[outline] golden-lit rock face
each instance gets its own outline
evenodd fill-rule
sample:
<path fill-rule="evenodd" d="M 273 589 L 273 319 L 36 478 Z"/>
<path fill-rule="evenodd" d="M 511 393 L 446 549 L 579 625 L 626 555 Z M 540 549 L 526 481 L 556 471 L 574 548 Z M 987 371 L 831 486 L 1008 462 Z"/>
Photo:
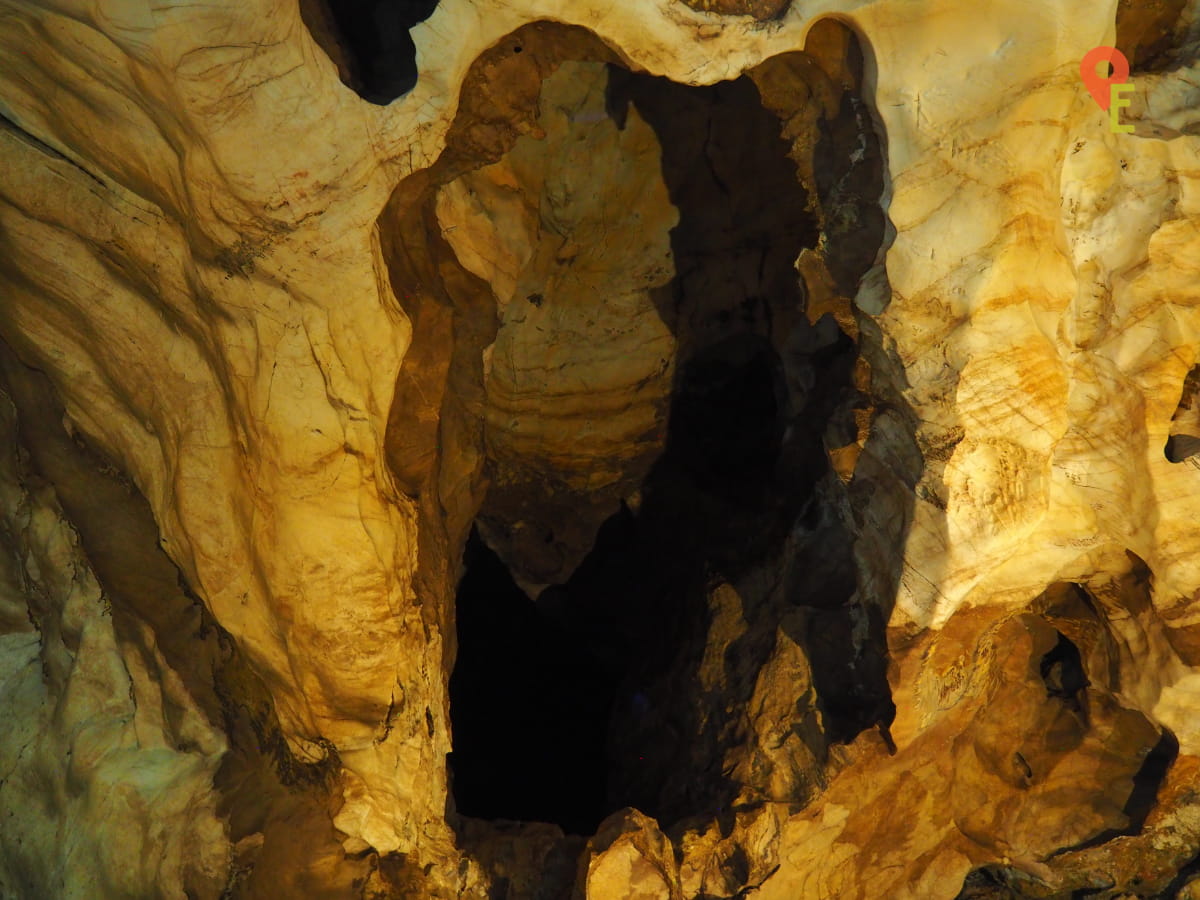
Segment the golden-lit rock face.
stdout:
<path fill-rule="evenodd" d="M 679 220 L 662 178 L 661 153 L 652 128 L 632 112 L 621 129 L 605 111 L 607 73 L 603 63 L 566 63 L 543 82 L 537 135 L 521 136 L 503 160 L 460 176 L 440 189 L 436 206 L 441 231 L 464 267 L 488 283 L 496 299 L 499 330 L 484 355 L 485 443 L 492 486 L 482 514 L 492 544 L 503 547 L 509 567 L 528 583 L 543 585 L 565 581 L 593 544 L 597 527 L 616 509 L 620 498 L 635 491 L 662 447 L 676 345 L 651 296 L 675 277 L 669 233 Z"/>
<path fill-rule="evenodd" d="M 0 5 L 0 697 L 0 895 L 7 897 L 878 898 L 1187 896 L 1200 845 L 1200 117 L 1196 100 L 1200 7 L 1190 2 L 955 3 L 444 0 L 431 12 L 261 0 L 173 6 L 9 0 Z M 1116 132 L 1078 80 L 1085 52 L 1115 42 L 1133 63 L 1127 132 Z"/>

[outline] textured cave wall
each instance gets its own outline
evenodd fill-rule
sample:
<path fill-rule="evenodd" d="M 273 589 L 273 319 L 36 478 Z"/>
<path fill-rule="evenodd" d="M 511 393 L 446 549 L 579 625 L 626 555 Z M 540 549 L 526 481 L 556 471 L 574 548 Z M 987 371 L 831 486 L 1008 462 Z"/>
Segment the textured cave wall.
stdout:
<path fill-rule="evenodd" d="M 166 878 L 181 888 L 212 896 L 224 886 L 230 851 L 211 785 L 226 746 L 221 730 L 209 724 L 167 664 L 151 630 L 120 629 L 110 602 L 50 484 L 36 473 L 19 441 L 13 404 L 6 394 L 1 414 L 5 436 L 3 530 L 5 540 L 3 690 L 7 724 L 0 764 L 0 817 L 4 818 L 0 891 L 6 896 L 128 896 Z M 125 848 L 152 845 L 155 853 L 135 857 Z"/>
<path fill-rule="evenodd" d="M 954 897 L 1185 896 L 1200 855 L 1200 545 L 1197 457 L 1197 6 L 1184 2 L 1002 3 L 983 10 L 939 1 L 463 3 L 332 6 L 309 0 L 154 7 L 5 0 L 0 7 L 0 542 L 0 701 L 11 725 L 0 738 L 0 891 L 18 897 Z M 586 739 L 594 797 L 585 816 L 519 803 L 536 790 L 567 804 L 574 782 L 545 780 L 519 743 L 521 724 L 553 710 L 512 700 L 518 674 L 575 688 L 571 665 L 603 673 Z M 1132 134 L 1116 134 L 1078 82 L 1078 61 L 1091 46 L 1116 42 L 1133 62 Z M 557 668 L 520 667 L 521 641 L 493 586 L 558 646 Z M 512 777 L 518 788 L 484 801 L 466 785 Z M 481 558 L 498 579 L 467 595 Z M 496 696 L 489 720 L 467 704 Z"/>

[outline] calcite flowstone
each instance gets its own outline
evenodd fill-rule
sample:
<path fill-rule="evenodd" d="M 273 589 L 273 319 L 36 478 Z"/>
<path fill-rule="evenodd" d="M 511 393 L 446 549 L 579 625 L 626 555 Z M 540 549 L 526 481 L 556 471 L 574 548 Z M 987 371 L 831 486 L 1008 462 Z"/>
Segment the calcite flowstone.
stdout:
<path fill-rule="evenodd" d="M 734 897 L 1185 896 L 1200 850 L 1196 777 L 1200 748 L 1200 476 L 1194 451 L 1200 260 L 1196 3 L 1064 1 L 973 6 L 933 0 L 761 2 L 447 1 L 412 31 L 419 79 L 413 91 L 384 106 L 355 95 L 296 3 L 261 0 L 169 6 L 5 0 L 0 5 L 0 611 L 0 890 L 14 896 Z M 618 771 L 615 789 L 669 811 L 621 810 L 587 841 L 539 825 L 465 822 L 453 809 L 448 678 L 455 661 L 454 588 L 472 521 L 530 593 L 568 581 L 614 509 L 651 526 L 665 496 L 687 498 L 700 555 L 681 647 L 632 706 L 614 711 L 613 753 L 660 734 L 649 775 Z M 678 478 L 666 428 L 704 424 L 687 399 L 762 360 L 774 417 L 759 441 L 779 454 L 762 495 Z M 1115 41 L 1133 61 L 1129 132 L 1114 132 L 1078 79 L 1084 53 Z M 688 205 L 685 137 L 662 123 L 739 121 L 747 131 L 698 139 L 720 193 Z M 689 107 L 665 84 L 727 87 L 743 120 Z M 778 119 L 778 146 L 736 157 L 730 148 L 760 140 L 749 108 Z M 731 246 L 727 210 L 763 229 L 750 249 Z M 794 170 L 795 193 L 745 191 Z M 712 208 L 714 244 L 696 236 Z"/>

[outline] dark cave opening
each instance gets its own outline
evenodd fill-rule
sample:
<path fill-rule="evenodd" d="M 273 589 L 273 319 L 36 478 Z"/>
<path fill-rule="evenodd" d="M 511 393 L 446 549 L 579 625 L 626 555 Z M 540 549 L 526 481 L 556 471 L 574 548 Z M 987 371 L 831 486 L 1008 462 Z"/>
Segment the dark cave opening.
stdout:
<path fill-rule="evenodd" d="M 479 818 L 550 821 L 573 833 L 591 834 L 604 816 L 628 804 L 668 820 L 720 805 L 716 781 L 690 783 L 679 796 L 664 795 L 663 779 L 678 780 L 687 771 L 669 772 L 680 760 L 679 739 L 696 728 L 693 712 L 673 703 L 688 687 L 680 682 L 681 658 L 702 651 L 708 620 L 703 593 L 714 577 L 739 573 L 774 552 L 827 466 L 815 431 L 784 444 L 782 365 L 767 340 L 743 334 L 715 344 L 683 367 L 673 402 L 666 450 L 644 483 L 636 510 L 625 504 L 602 525 L 592 550 L 566 583 L 546 588 L 534 602 L 517 587 L 506 567 L 473 529 L 464 556 L 465 569 L 457 594 L 458 661 L 450 681 L 454 750 L 450 762 L 458 812 Z"/>
<path fill-rule="evenodd" d="M 1189 371 L 1185 379 L 1180 398 L 1171 421 L 1169 435 L 1164 448 L 1164 455 L 1170 463 L 1181 463 L 1200 455 L 1200 366 L 1194 366 Z"/>
<path fill-rule="evenodd" d="M 464 571 L 457 593 L 458 662 L 450 679 L 451 715 L 455 748 L 449 759 L 458 811 L 472 817 L 554 822 L 570 833 L 592 833 L 604 815 L 604 743 L 614 682 L 579 634 L 544 613 L 516 586 L 504 565 L 473 529 L 464 554 Z"/>
<path fill-rule="evenodd" d="M 433 14 L 438 0 L 301 0 L 301 15 L 315 40 L 337 65 L 342 81 L 367 101 L 379 105 L 386 105 L 412 90 L 417 81 L 416 48 L 409 30 Z"/>
<path fill-rule="evenodd" d="M 1082 708 L 1078 697 L 1090 684 L 1085 671 L 1080 653 L 1076 645 L 1060 632 L 1058 636 L 1058 643 L 1041 658 L 1039 665 L 1039 672 L 1046 686 L 1048 696 L 1059 699 L 1076 712 L 1080 712 Z"/>
<path fill-rule="evenodd" d="M 735 490 L 769 472 L 779 454 L 785 430 L 784 416 L 786 393 L 781 364 L 768 343 L 751 334 L 742 334 L 718 343 L 696 354 L 683 368 L 670 417 L 668 447 L 678 456 L 679 464 L 702 488 L 712 491 Z"/>
<path fill-rule="evenodd" d="M 814 145 L 815 178 L 805 181 L 778 113 L 767 109 L 751 77 L 696 88 L 609 65 L 608 115 L 623 129 L 631 107 L 652 127 L 662 148 L 662 175 L 680 220 L 670 234 L 676 277 L 653 295 L 656 308 L 677 342 L 664 450 L 635 490 L 600 527 L 590 551 L 566 579 L 527 595 L 482 536 L 518 522 L 484 500 L 486 528 L 471 528 L 456 600 L 458 651 L 450 682 L 452 791 L 457 813 L 477 819 L 553 822 L 569 833 L 590 834 L 607 814 L 630 805 L 669 825 L 693 816 L 724 815 L 745 785 L 732 778 L 727 761 L 746 742 L 745 710 L 782 626 L 810 658 L 818 708 L 796 709 L 798 730 L 822 716 L 827 740 L 845 741 L 894 714 L 886 678 L 885 613 L 856 599 L 857 578 L 844 492 L 826 451 L 855 441 L 854 411 L 868 404 L 857 382 L 859 345 L 830 315 L 810 324 L 805 312 L 808 289 L 796 269 L 797 255 L 818 246 L 822 230 L 805 182 L 824 202 L 862 206 L 854 247 L 832 249 L 830 276 L 850 294 L 882 242 L 882 162 L 875 133 L 863 134 L 863 102 L 834 101 Z M 713 623 L 711 591 L 741 579 L 747 633 L 725 651 L 725 694 L 700 691 L 695 680 Z M 828 91 L 854 93 L 848 76 Z M 850 67 L 862 64 L 851 36 Z"/>

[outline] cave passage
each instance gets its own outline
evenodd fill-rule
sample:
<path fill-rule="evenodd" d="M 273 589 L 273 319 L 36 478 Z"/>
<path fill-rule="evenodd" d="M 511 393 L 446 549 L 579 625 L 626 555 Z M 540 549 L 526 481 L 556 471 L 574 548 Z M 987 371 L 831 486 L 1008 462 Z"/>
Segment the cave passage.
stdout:
<path fill-rule="evenodd" d="M 632 108 L 653 130 L 662 149 L 661 174 L 680 219 L 670 235 L 675 278 L 652 294 L 657 312 L 676 340 L 675 365 L 662 452 L 640 484 L 600 527 L 591 550 L 564 581 L 523 591 L 484 538 L 521 522 L 498 522 L 495 508 L 470 534 L 456 600 L 458 651 L 449 687 L 454 749 L 449 759 L 455 808 L 466 817 L 559 823 L 568 833 L 590 834 L 607 814 L 632 805 L 667 825 L 689 816 L 719 814 L 743 787 L 730 779 L 726 760 L 745 751 L 745 708 L 773 648 L 781 620 L 802 621 L 808 609 L 823 640 L 798 631 L 792 638 L 809 653 L 828 735 L 847 740 L 891 711 L 880 610 L 870 617 L 873 644 L 857 647 L 853 542 L 833 508 L 838 483 L 824 445 L 827 434 L 843 431 L 862 396 L 852 384 L 859 348 L 829 315 L 810 325 L 795 260 L 803 249 L 818 247 L 820 228 L 778 117 L 766 108 L 750 76 L 707 87 L 687 86 L 609 65 L 607 115 L 622 129 Z M 853 169 L 876 138 L 862 135 L 862 103 L 844 102 L 817 144 L 816 189 L 830 196 L 856 191 L 877 207 L 881 163 L 875 149 L 866 155 L 875 181 Z M 738 580 L 747 632 L 724 653 L 723 691 L 701 690 L 697 678 L 713 624 L 712 591 Z M 835 275 L 853 285 L 873 258 L 883 231 L 865 227 Z M 797 709 L 798 729 L 818 713 Z"/>
<path fill-rule="evenodd" d="M 614 683 L 577 635 L 545 614 L 514 583 L 503 563 L 473 529 L 464 554 L 465 571 L 457 592 L 458 662 L 450 679 L 451 713 L 455 749 L 449 757 L 458 812 L 472 817 L 555 822 L 571 833 L 592 833 L 605 813 L 604 745 Z"/>
<path fill-rule="evenodd" d="M 784 447 L 782 365 L 767 340 L 745 333 L 716 343 L 684 366 L 673 402 L 666 450 L 643 484 L 636 510 L 625 504 L 602 525 L 592 550 L 564 585 L 550 586 L 532 601 L 514 582 L 506 566 L 473 529 L 466 548 L 457 597 L 458 660 L 450 681 L 454 749 L 450 761 L 457 808 L 461 814 L 482 818 L 555 822 L 571 833 L 591 834 L 604 816 L 628 804 L 669 819 L 717 804 L 711 785 L 693 784 L 679 797 L 663 797 L 664 779 L 689 781 L 676 740 L 696 727 L 685 704 L 672 703 L 687 688 L 677 683 L 680 660 L 703 648 L 708 621 L 703 591 L 711 574 L 739 572 L 776 548 L 827 465 L 816 434 L 808 430 Z"/>

